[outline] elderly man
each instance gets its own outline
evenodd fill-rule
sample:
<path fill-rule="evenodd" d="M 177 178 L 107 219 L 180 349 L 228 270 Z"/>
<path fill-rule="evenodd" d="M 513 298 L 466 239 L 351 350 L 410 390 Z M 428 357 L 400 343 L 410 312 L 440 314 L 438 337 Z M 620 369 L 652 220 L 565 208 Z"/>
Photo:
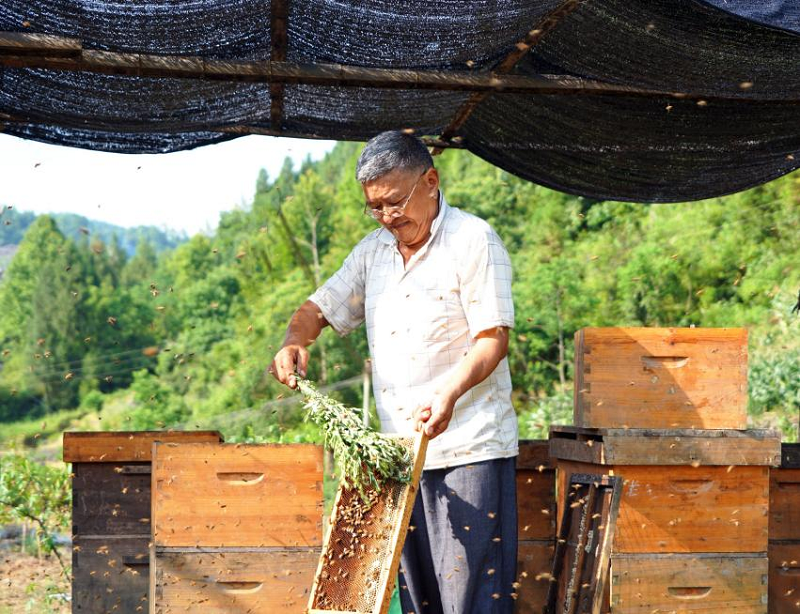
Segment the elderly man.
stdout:
<path fill-rule="evenodd" d="M 511 612 L 516 570 L 517 538 L 515 463 L 518 452 L 517 420 L 510 401 L 511 383 L 507 360 L 508 332 L 514 323 L 510 260 L 500 238 L 485 221 L 448 205 L 439 188 L 439 175 L 424 144 L 416 137 L 395 131 L 379 134 L 367 143 L 357 163 L 356 178 L 362 185 L 366 201 L 365 212 L 381 225 L 358 243 L 336 273 L 305 302 L 292 317 L 283 343 L 270 368 L 277 379 L 294 388 L 294 372 L 305 375 L 310 345 L 328 324 L 343 336 L 365 322 L 372 361 L 374 394 L 383 432 L 409 435 L 422 429 L 431 439 L 402 557 L 400 595 L 404 613 L 489 614 Z"/>

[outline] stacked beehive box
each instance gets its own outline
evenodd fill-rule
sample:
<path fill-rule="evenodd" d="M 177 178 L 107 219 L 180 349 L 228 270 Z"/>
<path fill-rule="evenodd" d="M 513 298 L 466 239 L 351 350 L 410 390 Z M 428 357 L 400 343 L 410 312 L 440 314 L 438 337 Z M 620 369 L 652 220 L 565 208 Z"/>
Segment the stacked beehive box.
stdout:
<path fill-rule="evenodd" d="M 522 440 L 520 444 L 516 475 L 518 512 L 518 585 L 516 589 L 517 596 L 515 612 L 519 614 L 540 614 L 546 604 L 549 583 L 546 577 L 551 571 L 554 552 L 556 524 L 555 469 L 550 463 L 548 442 L 544 440 Z"/>
<path fill-rule="evenodd" d="M 198 431 L 191 432 L 66 432 L 63 438 L 63 460 L 72 463 L 73 516 L 72 520 L 73 554 L 72 611 L 81 614 L 131 613 L 148 611 L 149 548 L 151 528 L 151 450 L 154 441 L 193 442 L 220 442 L 219 432 Z"/>
<path fill-rule="evenodd" d="M 613 546 L 607 606 L 614 612 L 650 614 L 655 611 L 710 612 L 719 610 L 753 613 L 767 611 L 767 558 L 769 487 L 769 466 L 779 463 L 780 441 L 773 432 L 746 430 L 747 333 L 740 329 L 614 329 L 584 329 L 576 335 L 575 428 L 553 427 L 551 434 L 551 455 L 557 459 L 559 510 L 563 509 L 566 485 L 572 473 L 612 473 L 623 478 L 623 491 Z"/>
<path fill-rule="evenodd" d="M 300 613 L 305 611 L 322 544 L 322 448 L 314 445 L 174 444 L 155 444 L 153 451 L 153 542 L 151 550 L 150 613 L 202 612 L 208 614 L 226 614 L 232 612 L 265 612 Z"/>
<path fill-rule="evenodd" d="M 771 470 L 770 490 L 769 547 L 769 614 L 800 614 L 800 444 L 783 444 L 781 468 Z"/>

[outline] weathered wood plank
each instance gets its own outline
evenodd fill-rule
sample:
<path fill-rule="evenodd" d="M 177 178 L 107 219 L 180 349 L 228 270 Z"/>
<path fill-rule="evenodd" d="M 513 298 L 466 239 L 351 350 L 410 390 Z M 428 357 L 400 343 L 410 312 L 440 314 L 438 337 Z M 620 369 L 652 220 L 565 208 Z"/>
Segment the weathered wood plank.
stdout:
<path fill-rule="evenodd" d="M 770 540 L 800 540 L 800 469 L 788 469 L 781 468 L 770 470 L 770 481 L 769 536 Z"/>
<path fill-rule="evenodd" d="M 746 429 L 747 371 L 747 333 L 744 329 L 669 328 L 585 328 L 575 334 L 576 364 L 574 421 L 577 426 L 594 426 L 644 428 L 717 428 Z"/>
<path fill-rule="evenodd" d="M 195 443 L 189 444 L 155 443 L 152 482 L 154 490 L 152 500 L 153 537 L 156 546 L 244 546 L 267 547 L 317 546 L 321 544 L 322 489 L 322 447 L 309 444 L 227 444 Z"/>
<path fill-rule="evenodd" d="M 517 470 L 525 469 L 538 470 L 536 471 L 554 470 L 554 466 L 550 463 L 549 440 L 519 440 L 519 453 L 516 463 Z"/>
<path fill-rule="evenodd" d="M 547 602 L 547 593 L 551 577 L 554 549 L 554 540 L 533 541 L 529 540 L 520 540 L 518 544 L 517 581 L 519 585 L 516 589 L 517 596 L 514 612 L 518 614 L 541 614 Z"/>
<path fill-rule="evenodd" d="M 152 612 L 159 614 L 202 612 L 206 614 L 229 614 L 233 612 L 270 612 L 303 613 L 319 555 L 319 548 L 304 549 L 238 552 L 225 549 L 202 552 L 158 552 L 155 557 L 154 581 L 155 595 Z"/>
<path fill-rule="evenodd" d="M 70 463 L 89 462 L 106 462 L 151 461 L 152 445 L 154 441 L 195 443 L 206 442 L 221 442 L 223 436 L 217 431 L 120 431 L 118 432 L 64 432 L 63 437 L 63 460 Z"/>
<path fill-rule="evenodd" d="M 75 463 L 73 467 L 73 480 L 72 529 L 73 537 L 85 535 L 141 535 L 149 539 L 151 524 L 150 520 L 151 504 L 151 478 L 150 463 Z"/>
<path fill-rule="evenodd" d="M 797 614 L 800 610 L 800 541 L 793 542 L 770 543 L 768 552 L 769 562 L 769 614 Z"/>
<path fill-rule="evenodd" d="M 109 612 L 146 612 L 148 608 L 148 588 L 149 578 L 148 537 L 129 538 L 107 537 L 76 537 L 73 542 L 72 565 L 72 604 L 73 612 L 84 614 L 105 614 Z"/>
<path fill-rule="evenodd" d="M 768 565 L 767 558 L 760 554 L 753 556 L 730 556 L 660 555 L 645 554 L 637 555 L 613 556 L 611 564 L 611 610 L 633 614 L 651 614 L 655 612 L 705 613 L 734 612 L 738 614 L 767 614 L 767 581 Z"/>
<path fill-rule="evenodd" d="M 559 460 L 557 473 L 558 519 L 565 504 L 563 494 L 571 473 L 601 473 L 610 471 L 623 478 L 623 491 L 613 550 L 618 553 L 731 553 L 766 552 L 768 535 L 769 468 L 757 466 L 678 466 L 664 467 L 640 465 L 595 465 Z"/>
<path fill-rule="evenodd" d="M 543 540 L 554 539 L 556 528 L 555 471 L 540 472 L 533 470 L 518 470 L 516 474 L 518 519 L 518 534 L 520 540 Z"/>

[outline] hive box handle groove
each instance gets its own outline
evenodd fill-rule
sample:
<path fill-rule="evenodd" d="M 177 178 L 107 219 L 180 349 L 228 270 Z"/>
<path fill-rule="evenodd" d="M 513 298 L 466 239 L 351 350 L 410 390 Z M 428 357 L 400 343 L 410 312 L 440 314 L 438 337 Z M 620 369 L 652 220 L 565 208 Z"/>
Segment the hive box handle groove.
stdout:
<path fill-rule="evenodd" d="M 678 599 L 685 600 L 698 600 L 703 599 L 709 596 L 712 590 L 712 587 L 668 587 L 669 595 Z"/>
<path fill-rule="evenodd" d="M 710 491 L 714 484 L 714 480 L 702 479 L 674 479 L 669 485 L 670 489 L 678 492 L 696 495 Z"/>
<path fill-rule="evenodd" d="M 250 485 L 260 483 L 264 478 L 264 474 L 255 472 L 217 472 L 217 478 L 222 481 L 226 482 L 233 485 Z"/>
<path fill-rule="evenodd" d="M 678 369 L 687 365 L 689 361 L 689 357 L 671 356 L 642 356 L 641 359 L 644 365 L 645 370 L 649 370 L 661 368 L 664 369 Z"/>
<path fill-rule="evenodd" d="M 263 582 L 253 581 L 217 581 L 216 584 L 220 586 L 224 592 L 235 594 L 251 594 L 259 591 L 263 586 Z"/>

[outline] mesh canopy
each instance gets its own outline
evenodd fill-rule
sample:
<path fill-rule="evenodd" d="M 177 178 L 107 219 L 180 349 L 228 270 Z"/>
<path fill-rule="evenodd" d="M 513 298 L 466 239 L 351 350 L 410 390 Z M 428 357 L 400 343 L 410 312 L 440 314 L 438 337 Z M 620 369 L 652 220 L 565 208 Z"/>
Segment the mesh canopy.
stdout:
<path fill-rule="evenodd" d="M 586 197 L 656 202 L 695 199 L 737 191 L 777 177 L 800 166 L 800 0 L 583 0 L 510 64 L 511 76 L 563 75 L 648 91 L 627 95 L 557 94 L 532 91 L 491 91 L 464 114 L 472 93 L 464 89 L 422 89 L 302 82 L 276 86 L 267 82 L 173 76 L 137 76 L 45 67 L 24 68 L 0 59 L 0 131 L 21 137 L 70 146 L 129 153 L 171 152 L 226 140 L 248 132 L 267 132 L 335 139 L 365 140 L 383 130 L 403 128 L 434 137 L 450 131 L 462 146 L 519 177 Z M 366 68 L 434 71 L 443 75 L 483 75 L 499 66 L 535 28 L 566 3 L 562 0 L 428 0 L 392 1 L 290 0 L 287 5 L 285 61 L 298 65 L 339 64 Z M 270 60 L 272 5 L 264 0 L 127 0 L 123 3 L 100 0 L 4 0 L 0 5 L 0 31 L 46 34 L 80 39 L 83 50 L 249 62 Z M 279 103 L 280 124 L 274 126 L 271 110 Z M 679 99 L 664 92 L 688 95 Z"/>

